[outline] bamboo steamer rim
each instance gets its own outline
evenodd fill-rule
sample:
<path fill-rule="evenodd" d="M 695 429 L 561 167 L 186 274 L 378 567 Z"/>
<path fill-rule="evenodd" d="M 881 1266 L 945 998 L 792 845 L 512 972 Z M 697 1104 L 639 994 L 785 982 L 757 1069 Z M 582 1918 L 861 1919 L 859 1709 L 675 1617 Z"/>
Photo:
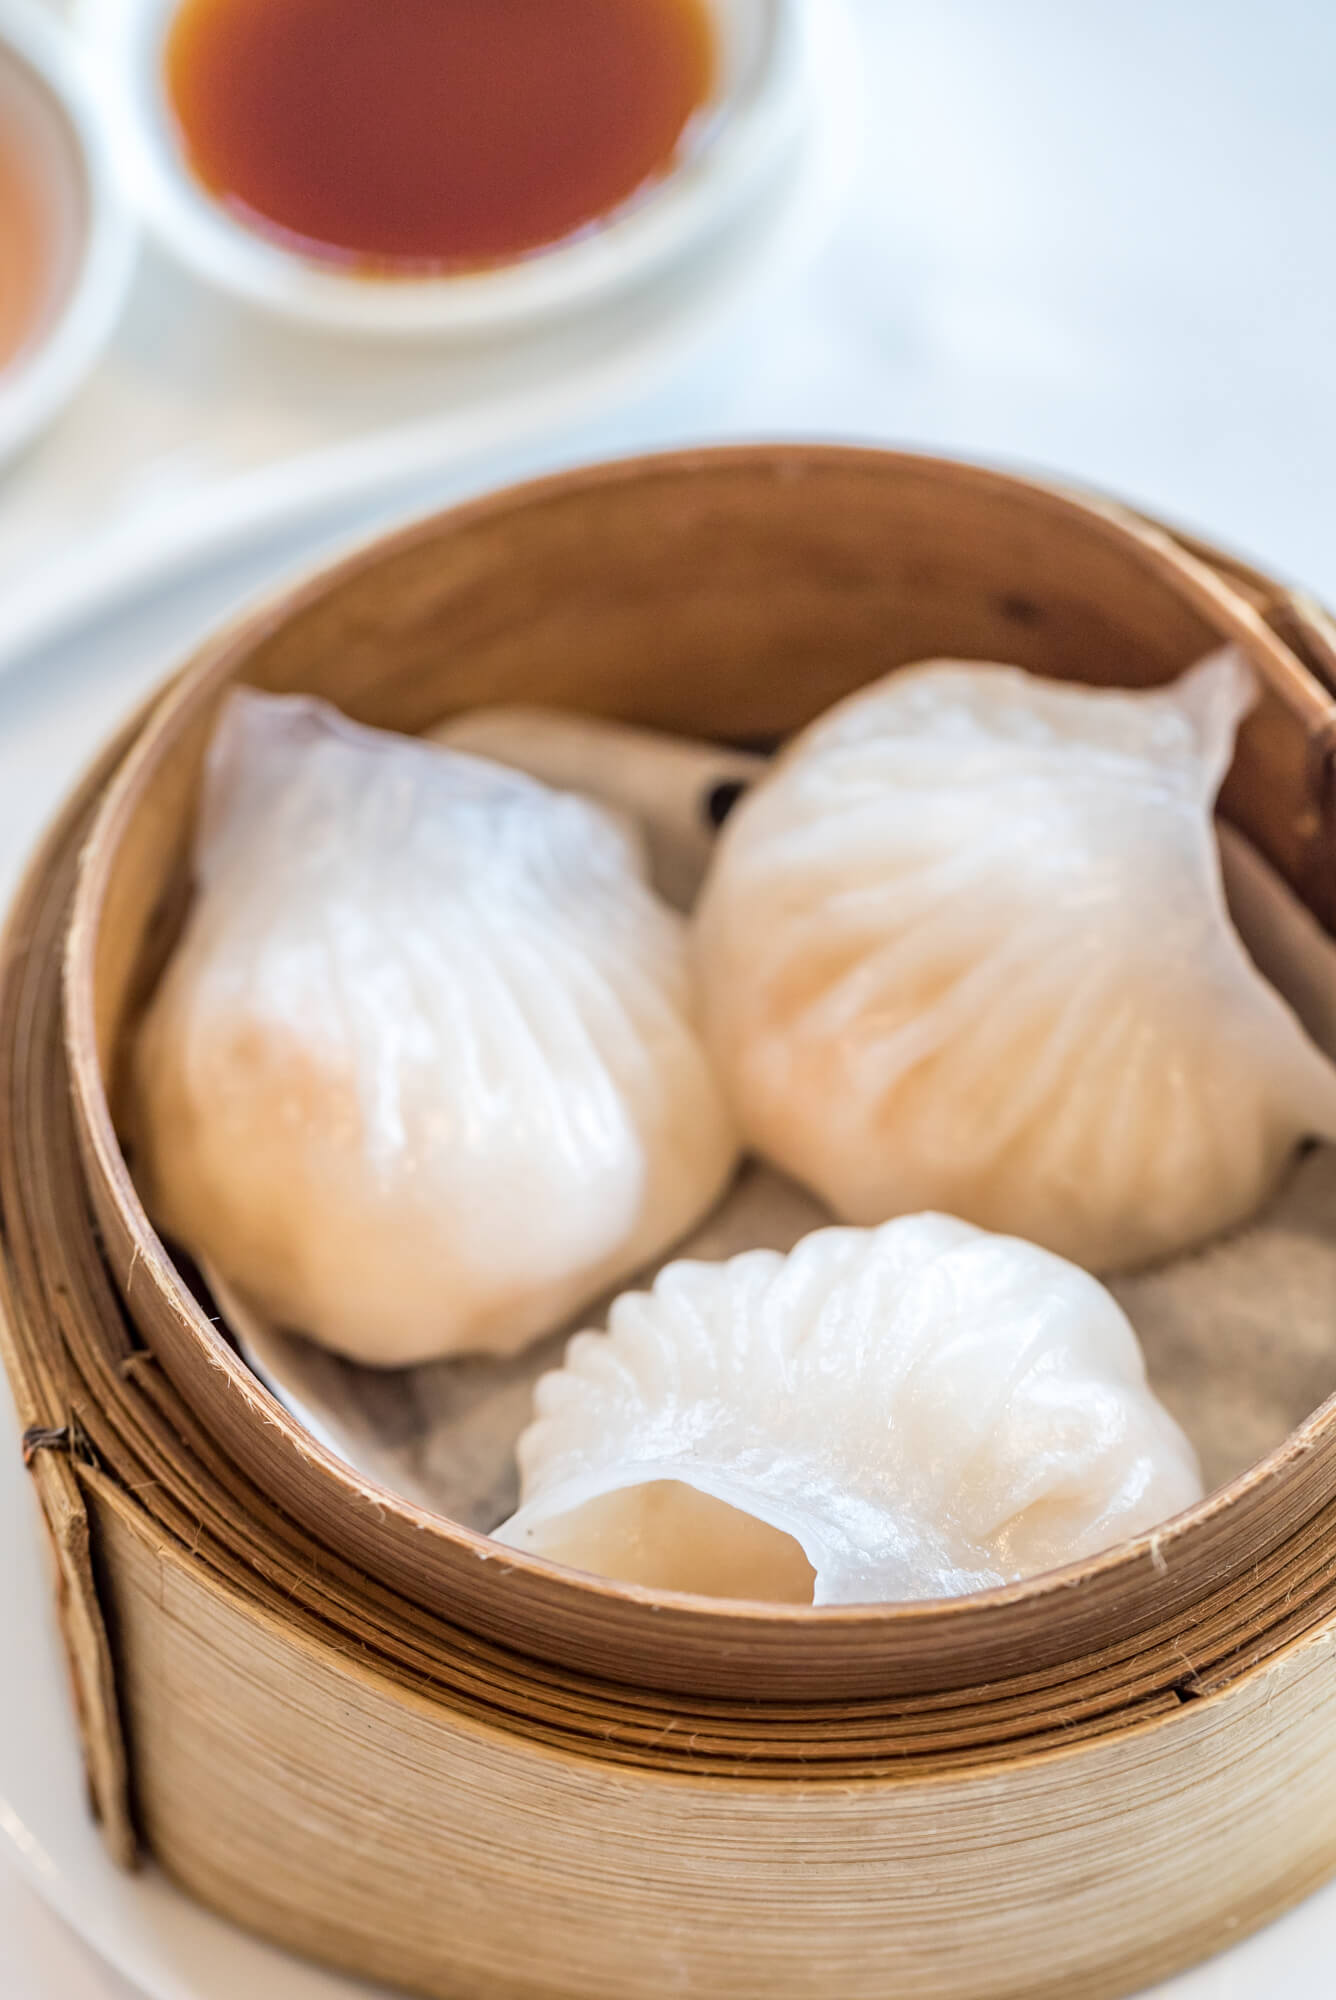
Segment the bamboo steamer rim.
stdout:
<path fill-rule="evenodd" d="M 1018 505 L 1118 549 L 1129 566 L 1169 589 L 1222 640 L 1238 643 L 1266 686 L 1325 759 L 1336 742 L 1336 703 L 1263 616 L 1257 599 L 1272 586 L 1239 565 L 1232 579 L 1160 528 L 1110 501 L 962 463 L 851 447 L 790 445 L 739 447 L 628 460 L 548 478 L 456 508 L 372 544 L 281 596 L 201 650 L 165 694 L 108 787 L 95 816 L 80 868 L 65 958 L 65 1034 L 81 1146 L 103 1232 L 132 1312 L 154 1311 L 176 1345 L 158 1356 L 175 1377 L 186 1353 L 195 1383 L 235 1406 L 238 1431 L 249 1431 L 249 1468 L 263 1486 L 281 1465 L 285 1500 L 345 1522 L 368 1513 L 429 1549 L 448 1552 L 456 1579 L 474 1564 L 504 1585 L 505 1617 L 494 1631 L 490 1614 L 434 1588 L 416 1601 L 465 1627 L 513 1643 L 530 1619 L 524 1650 L 559 1666 L 573 1664 L 564 1626 L 579 1631 L 578 1657 L 587 1661 L 599 1631 L 606 1637 L 607 1675 L 638 1685 L 696 1687 L 695 1669 L 646 1670 L 643 1649 L 671 1649 L 695 1628 L 730 1669 L 719 1671 L 718 1686 L 772 1693 L 765 1658 L 799 1660 L 798 1679 L 809 1690 L 829 1671 L 836 1685 L 843 1644 L 857 1639 L 866 1659 L 905 1646 L 943 1659 L 992 1621 L 1004 1620 L 1010 1657 L 1018 1624 L 1061 1623 L 1074 1600 L 1102 1589 L 1104 1646 L 1117 1648 L 1131 1597 L 1146 1598 L 1223 1524 L 1239 1519 L 1242 1546 L 1299 1480 L 1309 1477 L 1285 1536 L 1336 1497 L 1336 1395 L 1262 1461 L 1162 1527 L 1083 1563 L 969 1597 L 893 1605 L 818 1607 L 760 1604 L 658 1592 L 573 1572 L 493 1542 L 363 1479 L 318 1443 L 265 1391 L 192 1298 L 147 1219 L 118 1141 L 99 1045 L 95 972 L 102 919 L 124 832 L 151 779 L 198 718 L 266 641 L 337 592 L 399 556 L 493 522 L 563 504 L 574 493 L 627 497 L 661 482 L 705 482 L 737 474 L 782 484 L 838 477 L 968 492 L 1000 507 Z M 639 1630 L 637 1658 L 622 1658 L 618 1634 Z M 1204 1565 L 1219 1580 L 1218 1554 Z"/>

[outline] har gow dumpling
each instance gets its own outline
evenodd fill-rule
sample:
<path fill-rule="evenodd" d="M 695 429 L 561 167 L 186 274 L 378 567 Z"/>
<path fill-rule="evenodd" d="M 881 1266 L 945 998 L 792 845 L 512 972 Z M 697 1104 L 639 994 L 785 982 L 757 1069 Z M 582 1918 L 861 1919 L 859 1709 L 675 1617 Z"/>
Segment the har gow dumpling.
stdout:
<path fill-rule="evenodd" d="M 683 922 L 649 890 L 636 834 L 608 810 L 476 758 L 356 725 L 320 702 L 239 691 L 227 701 L 210 751 L 197 841 L 195 902 L 141 1029 L 136 1052 L 136 1170 L 155 1221 L 270 1318 L 369 1365 L 404 1365 L 461 1351 L 513 1352 L 673 1243 L 711 1206 L 736 1164 L 734 1130 L 696 1034 Z"/>
<path fill-rule="evenodd" d="M 931 1207 L 1037 1242 L 1096 1271 L 1134 1267 L 1192 1246 L 1248 1217 L 1264 1200 L 1301 1137 L 1336 1137 L 1336 1071 L 1249 960 L 1226 911 L 1211 809 L 1254 685 L 1244 661 L 1225 652 L 1151 692 L 1085 689 L 998 666 L 939 662 L 895 673 L 829 711 L 793 743 L 727 822 L 698 914 L 697 944 L 708 1041 L 749 1143 L 822 1196 L 842 1220 L 866 1224 Z"/>
<path fill-rule="evenodd" d="M 757 1249 L 720 1264 L 680 1261 L 664 1268 L 649 1294 L 625 1294 L 613 1305 L 606 1335 L 582 1332 L 536 1390 L 536 1419 L 521 1439 L 522 1506 L 497 1535 L 506 1544 L 628 1582 L 721 1595 L 825 1604 L 921 1599 L 991 1587 L 1076 1560 L 1151 1529 L 1202 1495 L 1193 1448 L 1149 1388 L 1136 1335 L 1111 1295 L 1090 1275 L 1038 1248 L 932 1214 L 901 1218 L 873 1231 L 834 1227 L 809 1234 L 788 1256 Z"/>

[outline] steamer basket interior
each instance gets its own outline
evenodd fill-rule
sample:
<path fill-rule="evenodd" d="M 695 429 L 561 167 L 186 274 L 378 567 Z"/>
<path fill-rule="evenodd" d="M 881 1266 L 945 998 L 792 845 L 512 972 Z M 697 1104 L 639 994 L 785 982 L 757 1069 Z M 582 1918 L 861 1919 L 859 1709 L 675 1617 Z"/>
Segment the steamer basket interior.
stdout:
<path fill-rule="evenodd" d="M 724 1697 L 845 1699 L 973 1688 L 1105 1657 L 1114 1670 L 1132 1642 L 1189 1615 L 1222 1622 L 1231 1648 L 1249 1644 L 1251 1601 L 1240 1580 L 1265 1578 L 1336 1482 L 1336 1416 L 1324 1410 L 1276 1456 L 1155 1536 L 1058 1575 L 952 1603 L 816 1611 L 653 1596 L 533 1562 L 364 1485 L 277 1409 L 208 1320 L 152 1231 L 136 1195 L 115 1122 L 122 1052 L 180 921 L 188 890 L 186 858 L 201 761 L 220 696 L 232 682 L 321 695 L 368 723 L 415 731 L 470 705 L 508 701 L 553 704 L 735 743 L 773 743 L 858 686 L 905 662 L 940 655 L 1006 660 L 1052 676 L 1112 685 L 1163 683 L 1227 638 L 1245 648 L 1265 694 L 1243 731 L 1222 804 L 1329 925 L 1336 923 L 1336 872 L 1328 868 L 1322 785 L 1336 707 L 1293 634 L 1258 589 L 1113 506 L 950 462 L 855 450 L 782 447 L 677 455 L 570 474 L 430 520 L 318 577 L 207 648 L 164 699 L 105 796 L 85 853 L 66 962 L 66 1028 L 83 1160 L 107 1253 L 140 1336 L 180 1392 L 261 1491 L 426 1613 L 551 1664 L 633 1685 Z"/>

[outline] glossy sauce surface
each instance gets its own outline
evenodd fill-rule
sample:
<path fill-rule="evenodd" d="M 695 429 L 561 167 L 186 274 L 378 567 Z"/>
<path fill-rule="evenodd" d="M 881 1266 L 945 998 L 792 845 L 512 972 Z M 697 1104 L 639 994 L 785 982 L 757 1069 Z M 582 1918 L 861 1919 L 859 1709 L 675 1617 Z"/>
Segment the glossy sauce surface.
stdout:
<path fill-rule="evenodd" d="M 515 259 L 595 225 L 674 165 L 692 119 L 711 93 L 716 59 L 714 30 L 705 0 L 182 0 L 165 48 L 167 93 L 185 155 L 198 181 L 251 227 L 316 257 L 376 272 L 404 273 L 483 267 Z"/>
<path fill-rule="evenodd" d="M 18 353 L 35 324 L 48 287 L 48 264 L 45 252 L 40 205 L 33 188 L 31 169 L 23 148 L 0 124 L 0 371 Z"/>

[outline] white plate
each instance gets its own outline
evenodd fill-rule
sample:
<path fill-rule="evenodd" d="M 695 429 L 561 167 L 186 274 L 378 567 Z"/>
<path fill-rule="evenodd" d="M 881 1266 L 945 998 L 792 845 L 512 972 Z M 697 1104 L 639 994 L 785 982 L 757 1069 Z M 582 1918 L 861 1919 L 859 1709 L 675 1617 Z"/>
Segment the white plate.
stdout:
<path fill-rule="evenodd" d="M 839 214 L 855 131 L 848 22 L 842 0 L 802 0 L 807 40 L 808 128 L 789 161 L 697 256 L 591 312 L 569 316 L 543 333 L 386 354 L 358 340 L 310 333 L 275 323 L 190 277 L 160 254 L 145 252 L 126 318 L 101 366 L 64 420 L 0 484 L 0 672 L 58 624 L 82 618 L 188 564 L 198 552 L 256 541 L 302 514 L 332 509 L 607 412 L 688 364 L 731 318 L 812 256 Z"/>

